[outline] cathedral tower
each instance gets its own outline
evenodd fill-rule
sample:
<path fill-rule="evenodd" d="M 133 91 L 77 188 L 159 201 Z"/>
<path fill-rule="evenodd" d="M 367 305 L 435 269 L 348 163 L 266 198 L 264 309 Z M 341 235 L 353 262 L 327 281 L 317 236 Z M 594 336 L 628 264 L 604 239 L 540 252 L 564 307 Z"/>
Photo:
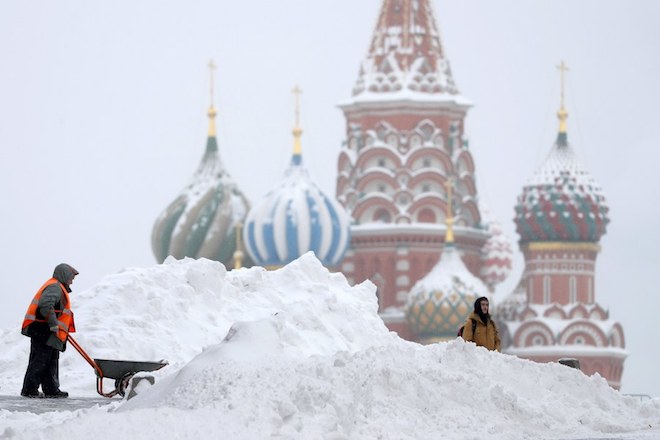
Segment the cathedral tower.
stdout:
<path fill-rule="evenodd" d="M 599 373 L 615 388 L 619 388 L 626 353 L 622 326 L 609 318 L 609 312 L 597 303 L 594 283 L 596 259 L 600 249 L 599 241 L 609 221 L 609 210 L 601 188 L 587 171 L 578 162 L 568 140 L 567 123 L 568 114 L 564 106 L 563 91 L 563 73 L 566 68 L 563 63 L 559 66 L 562 74 L 561 106 L 558 112 L 559 130 L 556 141 L 545 161 L 524 187 L 515 208 L 515 222 L 525 262 L 525 267 L 520 284 L 515 292 L 498 305 L 497 314 L 504 324 L 500 330 L 505 352 L 541 362 L 557 361 L 561 357 L 577 358 L 585 374 Z"/>
<path fill-rule="evenodd" d="M 456 182 L 453 210 L 456 214 L 454 227 L 455 245 L 469 270 L 476 276 L 481 276 L 483 261 L 482 248 L 490 236 L 482 226 L 475 180 L 475 164 L 464 135 L 464 120 L 471 103 L 459 93 L 443 48 L 429 0 L 384 0 L 367 54 L 362 63 L 351 98 L 339 105 L 346 119 L 346 139 L 338 159 L 337 198 L 352 216 L 351 243 L 341 270 L 353 283 L 369 279 L 378 286 L 379 310 L 388 327 L 405 338 L 416 339 L 405 320 L 405 307 L 410 289 L 435 266 L 442 248 L 446 221 L 445 214 L 448 201 L 445 184 L 450 178 Z"/>

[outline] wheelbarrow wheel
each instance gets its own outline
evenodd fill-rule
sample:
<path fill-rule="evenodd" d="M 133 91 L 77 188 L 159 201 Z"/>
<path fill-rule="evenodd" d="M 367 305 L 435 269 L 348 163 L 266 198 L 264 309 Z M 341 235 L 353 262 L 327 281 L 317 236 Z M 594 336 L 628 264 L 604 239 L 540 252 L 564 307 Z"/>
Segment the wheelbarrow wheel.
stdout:
<path fill-rule="evenodd" d="M 128 387 L 131 379 L 134 375 L 135 373 L 134 372 L 130 372 L 125 374 L 120 378 L 115 380 L 115 387 L 120 395 L 123 397 L 125 394 L 126 390 Z"/>

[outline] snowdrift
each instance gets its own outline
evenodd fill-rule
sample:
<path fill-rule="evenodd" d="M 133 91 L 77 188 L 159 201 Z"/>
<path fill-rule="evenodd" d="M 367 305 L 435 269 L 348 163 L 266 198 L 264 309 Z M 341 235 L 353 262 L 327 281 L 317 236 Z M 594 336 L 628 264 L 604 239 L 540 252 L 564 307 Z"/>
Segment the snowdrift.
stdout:
<path fill-rule="evenodd" d="M 99 408 L 37 416 L 0 410 L 0 438 L 39 438 L 45 429 L 66 423 L 66 429 L 48 429 L 48 438 L 86 438 L 197 439 L 201 436 L 238 439 L 270 438 L 387 439 L 447 438 L 452 439 L 492 438 L 503 439 L 581 438 L 634 432 L 638 436 L 659 434 L 660 401 L 641 402 L 612 390 L 600 376 L 587 377 L 579 371 L 559 364 L 541 364 L 486 350 L 459 340 L 427 346 L 406 342 L 387 330 L 378 316 L 374 285 L 368 282 L 351 288 L 341 274 L 329 273 L 310 252 L 277 272 L 256 268 L 227 271 L 221 264 L 207 260 L 167 260 L 164 264 L 146 268 L 132 268 L 106 278 L 93 288 L 73 295 L 79 343 L 95 358 L 146 360 L 168 359 L 171 365 L 157 372 L 156 385 L 141 390 L 137 397 Z M 1 334 L 11 347 L 0 356 L 0 389 L 4 395 L 19 392 L 30 342 L 15 329 L 7 329 Z M 71 348 L 61 356 L 61 387 L 73 393 L 92 396 L 95 391 L 93 370 Z"/>

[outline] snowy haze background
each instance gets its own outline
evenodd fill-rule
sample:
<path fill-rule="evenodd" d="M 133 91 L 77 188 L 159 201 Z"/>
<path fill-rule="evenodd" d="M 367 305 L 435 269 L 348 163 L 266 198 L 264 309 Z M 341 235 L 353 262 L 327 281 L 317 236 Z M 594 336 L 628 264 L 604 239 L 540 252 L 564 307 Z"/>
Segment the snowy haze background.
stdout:
<path fill-rule="evenodd" d="M 381 4 L 380 0 L 205 2 L 120 2 L 44 1 L 0 3 L 0 210 L 4 284 L 0 317 L 7 327 L 17 328 L 32 295 L 59 262 L 68 262 L 82 272 L 73 285 L 75 295 L 123 268 L 154 264 L 150 241 L 152 223 L 187 183 L 199 163 L 205 146 L 209 97 L 207 61 L 215 60 L 217 122 L 220 151 L 226 167 L 253 204 L 281 179 L 291 156 L 294 117 L 292 89 L 296 83 L 302 88 L 301 115 L 304 162 L 317 183 L 330 195 L 335 193 L 336 161 L 344 135 L 344 117 L 335 105 L 350 95 L 361 61 L 366 53 Z M 455 2 L 433 0 L 444 47 L 460 91 L 476 104 L 466 118 L 466 131 L 476 163 L 478 192 L 514 243 L 513 207 L 525 181 L 542 162 L 556 137 L 560 77 L 555 66 L 563 59 L 568 65 L 566 103 L 569 114 L 569 138 L 582 162 L 603 187 L 612 215 L 597 264 L 596 301 L 610 309 L 612 318 L 623 323 L 629 356 L 625 364 L 622 392 L 660 396 L 660 378 L 656 373 L 660 350 L 648 341 L 647 333 L 656 317 L 660 234 L 654 222 L 660 212 L 654 176 L 660 141 L 657 107 L 660 97 L 660 3 L 652 1 L 487 1 Z M 515 270 L 493 299 L 502 299 L 517 283 L 524 264 L 516 248 Z"/>

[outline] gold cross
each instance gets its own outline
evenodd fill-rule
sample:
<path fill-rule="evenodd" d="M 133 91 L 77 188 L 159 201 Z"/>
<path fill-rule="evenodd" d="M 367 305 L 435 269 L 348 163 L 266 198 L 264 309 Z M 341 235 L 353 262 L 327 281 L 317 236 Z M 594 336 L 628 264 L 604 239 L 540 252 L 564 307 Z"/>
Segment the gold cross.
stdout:
<path fill-rule="evenodd" d="M 563 60 L 562 60 L 560 64 L 561 65 L 555 66 L 560 70 L 561 86 L 561 107 L 563 110 L 564 106 L 564 90 L 565 72 L 569 71 L 570 70 Z"/>
<path fill-rule="evenodd" d="M 302 90 L 296 85 L 292 90 L 292 92 L 295 96 L 295 126 L 299 128 L 299 118 L 300 98 L 300 94 L 302 94 Z"/>
<path fill-rule="evenodd" d="M 214 86 L 214 71 L 216 68 L 216 66 L 213 60 L 210 60 L 208 64 L 210 76 L 210 100 L 211 106 L 213 106 Z"/>

